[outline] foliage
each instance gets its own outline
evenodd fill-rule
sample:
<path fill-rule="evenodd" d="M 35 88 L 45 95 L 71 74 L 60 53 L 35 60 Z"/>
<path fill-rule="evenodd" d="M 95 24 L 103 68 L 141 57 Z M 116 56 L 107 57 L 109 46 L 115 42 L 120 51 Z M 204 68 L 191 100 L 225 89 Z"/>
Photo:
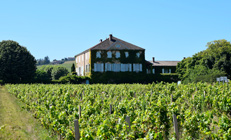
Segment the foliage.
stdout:
<path fill-rule="evenodd" d="M 60 77 L 65 76 L 69 73 L 67 69 L 64 67 L 59 66 L 55 66 L 52 70 L 51 75 L 53 80 L 58 80 Z"/>
<path fill-rule="evenodd" d="M 36 70 L 36 72 L 34 82 L 39 83 L 50 83 L 51 81 L 50 76 L 47 72 L 40 70 Z"/>
<path fill-rule="evenodd" d="M 59 134 L 65 139 L 74 139 L 74 120 L 79 119 L 81 139 L 166 139 L 174 139 L 173 124 L 172 119 L 173 113 L 176 115 L 178 123 L 180 135 L 180 139 L 230 139 L 231 133 L 231 123 L 230 112 L 231 108 L 230 85 L 217 83 L 213 85 L 204 83 L 190 84 L 186 85 L 166 84 L 161 83 L 144 85 L 139 84 L 103 85 L 42 85 L 44 84 L 36 85 L 6 85 L 8 91 L 14 95 L 26 104 L 25 108 L 33 112 L 34 117 L 40 120 L 43 126 L 52 130 Z M 131 129 L 127 128 L 125 117 L 130 115 Z M 78 105 L 82 107 L 80 118 Z M 110 105 L 112 105 L 112 114 L 109 113 Z M 173 96 L 173 102 L 171 102 L 171 93 Z"/>
<path fill-rule="evenodd" d="M 187 83 L 192 82 L 196 82 L 200 81 L 207 82 L 214 82 L 216 77 L 225 75 L 229 78 L 231 78 L 231 43 L 225 40 L 216 40 L 207 44 L 207 49 L 196 54 L 181 61 L 177 66 L 177 73 L 179 74 L 179 78 L 185 82 Z"/>
<path fill-rule="evenodd" d="M 71 69 L 72 74 L 74 71 L 75 73 L 75 66 L 73 62 Z"/>
<path fill-rule="evenodd" d="M 60 77 L 65 76 L 69 73 L 67 69 L 67 68 L 57 65 L 45 65 L 41 67 L 40 66 L 39 70 L 46 72 L 51 82 L 51 80 L 58 80 Z"/>
<path fill-rule="evenodd" d="M 66 75 L 68 76 L 64 76 L 59 78 L 59 82 L 63 84 L 69 83 L 72 84 L 79 84 L 84 83 L 87 81 L 85 80 L 90 80 L 90 78 L 88 77 L 83 76 L 71 75 Z"/>
<path fill-rule="evenodd" d="M 103 72 L 105 73 L 97 72 L 92 72 L 91 79 L 91 83 L 117 83 L 115 84 L 122 83 L 146 83 L 159 82 L 163 81 L 164 82 L 177 82 L 178 80 L 178 75 L 173 73 L 169 74 L 148 74 L 144 73 L 128 72 Z"/>
<path fill-rule="evenodd" d="M 51 63 L 50 62 L 50 60 L 48 56 L 47 56 L 45 57 L 43 58 L 45 59 L 38 59 L 37 61 L 37 65 L 43 65 Z"/>
<path fill-rule="evenodd" d="M 36 62 L 35 58 L 31 54 L 26 48 L 20 45 L 16 42 L 15 41 L 7 40 L 8 41 L 4 41 L 0 42 L 0 79 L 7 83 L 14 83 L 31 82 L 35 74 L 36 68 Z"/>

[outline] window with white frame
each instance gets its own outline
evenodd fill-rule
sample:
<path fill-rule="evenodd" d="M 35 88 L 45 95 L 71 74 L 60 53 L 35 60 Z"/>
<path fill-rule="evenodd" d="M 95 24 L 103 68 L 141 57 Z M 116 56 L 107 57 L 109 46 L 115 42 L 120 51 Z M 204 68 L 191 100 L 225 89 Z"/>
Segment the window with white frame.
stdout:
<path fill-rule="evenodd" d="M 136 55 L 139 59 L 140 56 L 140 52 L 137 52 Z"/>
<path fill-rule="evenodd" d="M 112 58 L 112 53 L 113 52 L 109 51 L 107 53 L 107 58 Z"/>
<path fill-rule="evenodd" d="M 102 63 L 94 63 L 94 71 L 97 72 L 103 72 L 104 70 L 104 64 Z"/>
<path fill-rule="evenodd" d="M 110 63 L 105 63 L 105 71 L 112 71 L 112 64 Z"/>
<path fill-rule="evenodd" d="M 78 56 L 79 60 L 80 63 L 80 56 Z"/>
<path fill-rule="evenodd" d="M 76 63 L 78 63 L 78 59 L 77 58 L 79 57 L 76 57 Z"/>
<path fill-rule="evenodd" d="M 133 64 L 133 71 L 136 72 L 140 72 L 138 71 L 142 72 L 142 64 Z"/>
<path fill-rule="evenodd" d="M 118 51 L 116 51 L 116 58 L 120 58 L 120 52 Z"/>
<path fill-rule="evenodd" d="M 126 58 L 129 57 L 129 52 L 125 52 L 125 56 Z"/>
<path fill-rule="evenodd" d="M 101 51 L 97 51 L 96 54 L 96 58 L 101 58 Z"/>
<path fill-rule="evenodd" d="M 162 68 L 162 73 L 171 73 L 171 69 L 166 68 Z"/>
<path fill-rule="evenodd" d="M 116 72 L 120 72 L 121 70 L 121 64 L 119 63 L 113 63 L 112 66 L 112 71 Z"/>
<path fill-rule="evenodd" d="M 85 57 L 86 61 L 88 58 L 88 54 L 86 52 Z"/>
<path fill-rule="evenodd" d="M 155 68 L 153 68 L 152 71 L 153 74 L 155 74 Z"/>
<path fill-rule="evenodd" d="M 84 61 L 84 53 L 82 56 L 82 61 Z"/>
<path fill-rule="evenodd" d="M 121 64 L 121 72 L 125 72 L 126 70 L 126 64 Z"/>
<path fill-rule="evenodd" d="M 86 64 L 88 65 L 85 65 L 86 69 L 85 72 L 90 72 L 90 64 Z"/>
<path fill-rule="evenodd" d="M 130 71 L 131 73 L 132 69 L 132 64 L 126 64 L 126 69 L 125 67 L 126 71 Z"/>

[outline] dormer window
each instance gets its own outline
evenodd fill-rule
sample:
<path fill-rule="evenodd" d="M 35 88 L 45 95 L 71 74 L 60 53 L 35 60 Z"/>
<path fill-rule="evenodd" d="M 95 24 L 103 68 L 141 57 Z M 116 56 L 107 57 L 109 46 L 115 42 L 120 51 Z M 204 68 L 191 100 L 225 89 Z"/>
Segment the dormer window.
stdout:
<path fill-rule="evenodd" d="M 120 44 L 116 44 L 116 48 L 122 47 L 120 45 Z"/>
<path fill-rule="evenodd" d="M 130 55 L 129 54 L 128 52 L 125 52 L 125 56 L 126 58 Z"/>
<path fill-rule="evenodd" d="M 97 51 L 96 54 L 96 58 L 101 58 L 101 51 Z"/>
<path fill-rule="evenodd" d="M 112 58 L 112 53 L 113 52 L 109 51 L 107 53 L 107 58 Z"/>
<path fill-rule="evenodd" d="M 140 52 L 137 52 L 136 55 L 139 59 L 140 56 Z"/>
<path fill-rule="evenodd" d="M 116 51 L 116 58 L 119 58 L 120 56 L 120 52 L 118 51 Z"/>

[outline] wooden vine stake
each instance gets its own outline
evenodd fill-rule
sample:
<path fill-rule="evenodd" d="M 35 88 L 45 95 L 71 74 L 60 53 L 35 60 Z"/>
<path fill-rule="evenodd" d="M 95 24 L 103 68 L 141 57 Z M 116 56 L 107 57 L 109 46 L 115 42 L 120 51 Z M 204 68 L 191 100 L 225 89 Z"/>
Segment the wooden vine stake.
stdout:
<path fill-rule="evenodd" d="M 178 125 L 176 116 L 173 112 L 173 120 L 174 130 L 176 135 L 176 139 L 179 140 L 179 136 Z M 173 103 L 173 96 L 171 93 L 171 100 Z"/>
<path fill-rule="evenodd" d="M 110 114 L 112 114 L 112 105 L 110 103 Z"/>
<path fill-rule="evenodd" d="M 75 134 L 75 140 L 80 140 L 79 126 L 79 123 L 77 118 L 76 120 L 74 120 Z"/>
<path fill-rule="evenodd" d="M 128 128 L 127 132 L 131 129 L 130 118 L 131 117 L 127 116 L 126 117 L 125 121 L 127 122 L 126 126 L 127 124 Z"/>
<path fill-rule="evenodd" d="M 81 106 L 79 104 L 79 120 L 81 116 Z"/>

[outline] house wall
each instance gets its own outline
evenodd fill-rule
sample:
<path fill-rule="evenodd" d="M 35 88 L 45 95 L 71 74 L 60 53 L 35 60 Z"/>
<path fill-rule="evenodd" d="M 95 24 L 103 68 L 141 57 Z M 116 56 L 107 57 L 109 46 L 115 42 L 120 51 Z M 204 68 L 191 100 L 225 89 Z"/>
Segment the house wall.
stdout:
<path fill-rule="evenodd" d="M 171 73 L 176 73 L 176 66 L 153 66 L 152 69 L 155 69 L 155 74 L 159 74 L 162 73 L 162 69 L 164 68 L 165 69 L 169 69 L 167 70 L 171 69 Z"/>
<path fill-rule="evenodd" d="M 102 64 L 103 69 L 104 70 L 99 72 L 105 72 L 106 64 L 106 63 L 117 64 L 131 64 L 131 68 L 132 70 L 130 72 L 134 72 L 133 70 L 134 69 L 133 67 L 134 65 L 132 64 L 141 64 L 142 66 L 142 71 L 140 71 L 137 73 L 143 72 L 141 73 L 145 72 L 146 67 L 145 64 L 145 51 L 143 50 L 92 50 L 91 53 L 91 72 L 94 73 L 99 71 L 95 71 L 94 67 L 97 66 L 94 64 Z M 108 59 L 107 52 L 110 51 L 112 52 L 112 57 Z M 95 57 L 97 56 L 97 52 L 101 51 L 101 57 L 99 58 Z M 116 52 L 120 52 L 120 57 L 118 58 L 116 58 Z M 127 57 L 126 58 L 125 52 L 128 52 L 129 56 Z M 138 57 L 137 58 L 136 53 L 140 53 L 140 56 Z M 119 71 L 117 72 L 122 72 L 120 71 Z"/>
<path fill-rule="evenodd" d="M 89 69 L 90 67 L 90 51 L 87 52 L 82 54 L 75 57 L 76 69 L 77 75 L 79 76 L 83 76 L 87 75 L 90 71 Z"/>

